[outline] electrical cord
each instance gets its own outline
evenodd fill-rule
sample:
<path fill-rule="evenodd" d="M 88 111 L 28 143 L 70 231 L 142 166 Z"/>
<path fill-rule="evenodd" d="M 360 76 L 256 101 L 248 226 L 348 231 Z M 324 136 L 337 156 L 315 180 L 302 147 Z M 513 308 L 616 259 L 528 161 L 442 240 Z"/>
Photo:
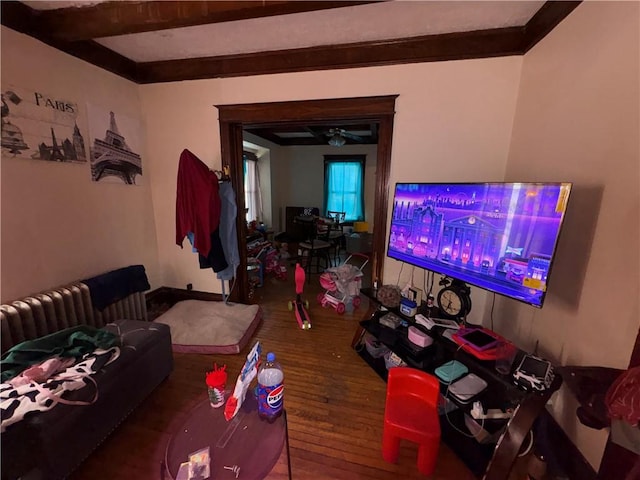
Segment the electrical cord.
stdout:
<path fill-rule="evenodd" d="M 398 286 L 400 286 L 400 281 L 401 275 L 405 264 L 403 261 L 401 264 L 401 268 L 399 272 L 398 277 L 396 284 Z"/>
<path fill-rule="evenodd" d="M 497 294 L 493 293 L 492 306 L 491 304 L 490 316 L 491 330 L 494 331 L 494 320 L 493 315 L 495 304 L 496 295 Z"/>
<path fill-rule="evenodd" d="M 457 427 L 449 417 L 449 412 L 445 403 L 444 406 L 444 415 L 447 421 L 452 428 L 465 437 L 472 438 L 476 439 L 476 435 L 471 434 L 464 431 Z M 449 391 L 450 387 L 453 382 L 448 382 L 444 397 L 446 403 L 449 399 Z M 454 353 L 453 358 L 455 361 L 455 358 L 462 347 L 460 344 Z M 450 367 L 450 377 L 453 373 L 454 363 L 452 363 Z M 484 424 L 484 419 L 481 419 L 480 428 L 483 428 Z"/>

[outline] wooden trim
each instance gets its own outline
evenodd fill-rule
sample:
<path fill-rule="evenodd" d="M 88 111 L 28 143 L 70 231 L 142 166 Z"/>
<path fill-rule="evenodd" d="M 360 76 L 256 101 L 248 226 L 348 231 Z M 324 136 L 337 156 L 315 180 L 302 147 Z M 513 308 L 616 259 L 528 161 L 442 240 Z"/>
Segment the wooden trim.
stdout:
<path fill-rule="evenodd" d="M 367 154 L 344 154 L 340 155 L 330 154 L 332 155 L 326 154 L 328 155 L 323 155 L 324 163 L 331 162 L 337 163 L 338 162 L 356 162 L 354 161 L 360 162 L 364 167 L 366 164 L 366 160 Z"/>
<path fill-rule="evenodd" d="M 244 127 L 250 128 L 260 124 L 277 125 L 290 123 L 305 124 L 313 122 L 331 124 L 342 119 L 364 119 L 371 120 L 394 111 L 396 95 L 299 101 L 273 102 L 253 104 L 238 104 L 216 105 L 219 111 L 219 121 L 227 123 L 242 123 Z M 273 114 L 277 111 L 278 115 Z"/>
<path fill-rule="evenodd" d="M 633 452 L 613 442 L 610 435 L 609 435 L 602 458 L 598 474 L 598 478 L 604 480 L 612 478 L 624 478 L 634 468 L 639 468 L 640 457 Z M 635 343 L 631 355 L 628 368 L 636 367 L 640 365 L 640 330 L 636 336 Z"/>
<path fill-rule="evenodd" d="M 583 1 L 547 1 L 529 21 L 525 26 L 524 31 L 524 37 L 522 46 L 523 54 L 527 52 L 532 48 L 549 33 Z"/>
<path fill-rule="evenodd" d="M 522 47 L 524 35 L 524 27 L 510 27 L 508 28 L 374 41 L 337 45 L 327 45 L 305 48 L 232 55 L 140 63 L 139 83 L 154 83 L 212 78 L 217 78 L 349 68 L 491 57 L 523 54 Z"/>
<path fill-rule="evenodd" d="M 91 40 L 75 42 L 66 42 L 55 38 L 42 28 L 39 12 L 17 1 L 1 1 L 0 6 L 1 11 L 0 21 L 4 26 L 33 37 L 52 47 L 134 82 L 138 82 L 138 64 L 131 60 Z"/>
<path fill-rule="evenodd" d="M 244 190 L 242 168 L 242 129 L 251 126 L 255 128 L 292 123 L 302 124 L 313 122 L 329 124 L 336 120 L 349 121 L 355 120 L 373 122 L 380 124 L 377 154 L 377 165 L 375 207 L 373 244 L 374 242 L 372 257 L 374 278 L 382 279 L 383 269 L 384 242 L 386 230 L 388 204 L 388 181 L 390 173 L 392 127 L 397 95 L 369 97 L 249 104 L 217 105 L 219 112 L 221 148 L 223 163 L 230 165 L 232 182 L 236 196 L 238 211 L 244 211 Z M 234 291 L 239 296 L 233 300 L 248 304 L 248 278 L 246 270 L 246 243 L 244 218 L 238 216 L 237 225 L 240 256 L 240 265 L 238 269 L 238 285 Z"/>
<path fill-rule="evenodd" d="M 0 3 L 1 11 L 0 20 L 3 25 L 36 38 L 53 47 L 140 84 L 176 81 L 335 69 L 519 55 L 526 53 L 579 5 L 580 1 L 548 1 L 525 26 L 394 39 L 223 56 L 137 63 L 89 39 L 90 38 L 233 20 L 349 6 L 372 2 L 305 1 L 227 2 L 170 1 L 148 2 L 106 2 L 92 7 L 37 11 L 19 2 L 5 1 Z"/>
<path fill-rule="evenodd" d="M 166 303 L 172 305 L 180 301 L 192 299 L 192 300 L 215 301 L 223 301 L 222 295 L 214 293 L 191 290 L 181 289 L 164 286 L 146 293 L 146 299 L 147 309 L 149 310 L 152 305 Z"/>
<path fill-rule="evenodd" d="M 242 124 L 236 123 L 220 122 L 221 153 L 222 165 L 229 165 L 231 183 L 236 196 L 236 205 L 238 214 L 236 216 L 236 226 L 240 263 L 236 270 L 236 277 L 232 283 L 234 287 L 230 293 L 230 297 L 232 301 L 246 304 L 250 303 L 248 283 L 249 279 L 247 271 L 247 241 L 246 237 L 247 231 L 246 218 L 244 213 L 246 208 L 244 192 L 244 178 Z"/>
<path fill-rule="evenodd" d="M 551 450 L 567 477 L 571 479 L 590 480 L 596 480 L 596 472 L 591 466 L 576 446 L 570 439 L 562 428 L 547 410 L 543 408 L 538 421 L 538 425 L 544 425 L 544 430 L 536 428 L 535 430 L 538 435 L 537 443 L 545 443 L 547 449 Z M 545 435 L 545 438 L 540 438 L 541 433 Z M 607 477 L 610 478 L 623 478 L 621 477 Z"/>
<path fill-rule="evenodd" d="M 640 365 L 640 330 L 637 334 L 633 350 L 631 356 L 629 364 L 629 368 L 635 367 L 639 365 Z"/>
<path fill-rule="evenodd" d="M 374 222 L 374 226 L 372 243 L 373 249 L 371 263 L 372 261 L 372 280 L 377 280 L 381 282 L 383 278 L 383 267 L 386 248 L 387 214 L 389 206 L 389 185 L 391 164 L 392 138 L 394 115 L 385 115 L 379 123 L 378 136 L 379 140 L 377 149 L 378 153 L 376 171 L 376 181 Z"/>
<path fill-rule="evenodd" d="M 314 11 L 372 3 L 377 3 L 370 1 L 250 1 L 192 1 L 183 0 L 179 1 L 138 1 L 132 2 L 112 1 L 86 7 L 49 10 L 40 12 L 40 31 L 51 32 L 53 37 L 65 41 L 77 41 L 105 37 L 208 24 Z"/>

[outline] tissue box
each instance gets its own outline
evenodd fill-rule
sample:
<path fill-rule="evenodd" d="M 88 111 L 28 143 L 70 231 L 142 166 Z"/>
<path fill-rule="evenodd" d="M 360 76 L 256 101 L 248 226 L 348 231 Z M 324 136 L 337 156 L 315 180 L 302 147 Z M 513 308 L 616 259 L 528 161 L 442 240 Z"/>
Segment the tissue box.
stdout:
<path fill-rule="evenodd" d="M 408 327 L 408 337 L 411 342 L 416 345 L 423 348 L 429 346 L 433 343 L 432 337 L 413 326 Z"/>

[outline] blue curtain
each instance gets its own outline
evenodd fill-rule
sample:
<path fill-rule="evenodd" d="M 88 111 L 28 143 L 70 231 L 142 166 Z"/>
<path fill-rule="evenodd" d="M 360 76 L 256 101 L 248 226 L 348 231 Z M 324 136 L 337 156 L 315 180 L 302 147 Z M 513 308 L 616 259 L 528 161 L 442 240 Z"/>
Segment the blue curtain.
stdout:
<path fill-rule="evenodd" d="M 325 211 L 337 211 L 346 213 L 345 221 L 360 221 L 364 220 L 364 173 L 363 162 L 357 161 L 333 161 L 327 160 L 325 166 L 325 201 L 326 199 Z"/>

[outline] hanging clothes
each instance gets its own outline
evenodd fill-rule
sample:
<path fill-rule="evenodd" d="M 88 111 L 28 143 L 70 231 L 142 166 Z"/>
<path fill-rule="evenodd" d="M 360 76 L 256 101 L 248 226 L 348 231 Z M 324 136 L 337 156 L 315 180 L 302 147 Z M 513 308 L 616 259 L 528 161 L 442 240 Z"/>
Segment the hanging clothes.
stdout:
<path fill-rule="evenodd" d="M 236 225 L 237 207 L 235 199 L 235 193 L 230 182 L 222 182 L 219 186 L 219 190 L 221 202 L 221 212 L 219 232 L 224 254 L 229 266 L 222 271 L 217 272 L 217 278 L 223 280 L 230 280 L 236 276 L 236 270 L 240 263 Z"/>
<path fill-rule="evenodd" d="M 224 270 L 228 266 L 220 243 L 219 232 L 221 205 L 219 190 L 218 177 L 200 159 L 187 149 L 180 154 L 177 183 L 176 206 L 176 244 L 181 247 L 184 239 L 189 232 L 193 232 L 193 247 L 199 252 L 201 268 L 212 267 L 215 272 Z"/>

